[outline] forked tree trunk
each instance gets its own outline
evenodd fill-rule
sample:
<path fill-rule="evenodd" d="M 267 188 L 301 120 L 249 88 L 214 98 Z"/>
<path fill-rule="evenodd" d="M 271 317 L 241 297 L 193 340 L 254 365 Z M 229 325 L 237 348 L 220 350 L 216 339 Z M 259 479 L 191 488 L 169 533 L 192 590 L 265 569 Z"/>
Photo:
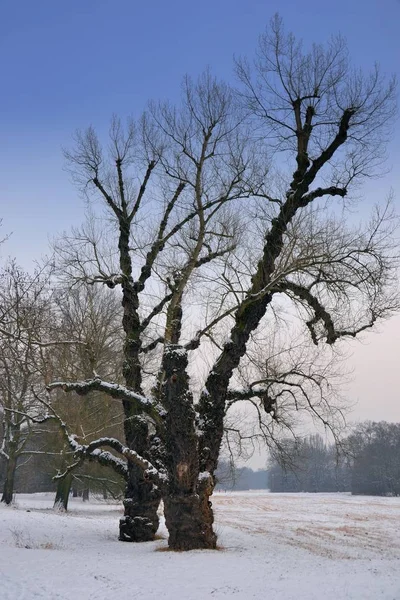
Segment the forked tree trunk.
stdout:
<path fill-rule="evenodd" d="M 17 464 L 17 458 L 13 452 L 9 452 L 9 459 L 7 462 L 5 483 L 4 483 L 2 496 L 1 501 L 8 505 L 12 504 L 14 490 L 14 486 L 15 476 Z"/>
<path fill-rule="evenodd" d="M 56 508 L 67 511 L 68 505 L 69 496 L 72 483 L 72 473 L 68 473 L 66 476 L 58 480 L 56 494 L 54 504 L 54 508 Z"/>
<path fill-rule="evenodd" d="M 209 497 L 213 490 L 212 479 L 207 473 L 199 474 L 198 439 L 195 427 L 195 414 L 192 395 L 189 390 L 189 378 L 187 374 L 187 354 L 180 346 L 171 346 L 165 349 L 163 361 L 164 377 L 163 401 L 167 411 L 166 423 L 167 433 L 166 438 L 169 479 L 168 488 L 164 498 L 164 508 L 166 523 L 169 533 L 169 547 L 174 550 L 212 549 L 216 547 L 216 536 L 213 530 L 213 515 Z"/>

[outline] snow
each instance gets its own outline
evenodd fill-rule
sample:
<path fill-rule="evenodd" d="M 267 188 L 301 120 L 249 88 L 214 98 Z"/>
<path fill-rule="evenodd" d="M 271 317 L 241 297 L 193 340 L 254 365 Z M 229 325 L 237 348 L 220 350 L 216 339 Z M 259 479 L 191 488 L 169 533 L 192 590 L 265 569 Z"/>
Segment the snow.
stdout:
<path fill-rule="evenodd" d="M 155 405 L 153 400 L 137 393 L 122 385 L 105 381 L 97 377 L 90 379 L 83 381 L 68 382 L 66 381 L 56 381 L 49 384 L 47 388 L 49 391 L 60 388 L 67 392 L 72 391 L 77 391 L 77 393 L 88 393 L 91 389 L 103 391 L 113 397 L 122 397 L 125 399 L 139 402 L 144 407 L 154 407 Z"/>
<path fill-rule="evenodd" d="M 93 450 L 90 454 L 95 457 L 102 457 L 107 460 L 110 464 L 112 463 L 116 465 L 120 465 L 121 471 L 125 471 L 127 474 L 127 467 L 126 462 L 119 458 L 115 456 L 111 453 L 107 451 L 98 448 L 94 450 Z M 80 448 L 83 450 L 84 446 Z M 126 450 L 129 451 L 128 447 Z"/>
<path fill-rule="evenodd" d="M 165 346 L 164 350 L 164 354 L 174 356 L 172 355 L 183 357 L 187 356 L 187 351 L 184 346 L 170 344 Z"/>
<path fill-rule="evenodd" d="M 400 498 L 354 497 L 342 494 L 269 494 L 264 492 L 244 493 L 217 493 L 213 500 L 216 511 L 216 529 L 219 535 L 220 551 L 167 552 L 165 527 L 161 526 L 158 541 L 144 544 L 129 544 L 116 541 L 118 520 L 122 513 L 120 505 L 93 500 L 87 503 L 71 498 L 69 513 L 54 512 L 52 508 L 53 496 L 44 494 L 17 495 L 17 507 L 0 506 L 0 571 L 2 600 L 110 600 L 157 600 L 223 600 L 263 600 L 267 598 L 274 600 L 395 600 L 400 598 Z"/>

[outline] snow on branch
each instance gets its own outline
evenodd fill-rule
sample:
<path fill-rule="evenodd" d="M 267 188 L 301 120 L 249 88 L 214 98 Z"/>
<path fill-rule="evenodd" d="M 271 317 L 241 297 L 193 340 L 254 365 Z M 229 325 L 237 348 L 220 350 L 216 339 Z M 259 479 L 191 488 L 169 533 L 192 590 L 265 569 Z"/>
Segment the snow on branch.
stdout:
<path fill-rule="evenodd" d="M 0 456 L 1 456 L 6 459 L 4 460 L 9 460 L 9 456 L 7 452 L 5 450 L 5 440 L 3 440 L 2 446 L 0 448 Z"/>
<path fill-rule="evenodd" d="M 83 460 L 83 458 L 79 458 L 77 461 L 67 466 L 65 470 L 62 472 L 59 471 L 52 479 L 56 481 L 63 479 L 70 473 L 73 471 L 82 464 Z"/>
<path fill-rule="evenodd" d="M 132 462 L 143 469 L 145 477 L 154 481 L 161 485 L 165 483 L 167 479 L 166 473 L 157 469 L 152 463 L 140 455 L 135 451 L 125 446 L 116 438 L 106 437 L 99 438 L 85 445 L 78 442 L 75 435 L 69 433 L 66 425 L 53 408 L 50 401 L 36 396 L 39 401 L 47 408 L 47 414 L 41 417 L 26 416 L 32 421 L 42 423 L 48 420 L 55 420 L 61 429 L 65 440 L 69 446 L 73 451 L 76 462 L 68 466 L 64 473 L 58 474 L 55 479 L 60 479 L 80 465 L 85 459 L 94 460 L 105 466 L 109 466 L 126 479 L 128 475 L 126 460 Z M 102 449 L 105 445 L 124 457 L 126 461 L 105 450 Z"/>
<path fill-rule="evenodd" d="M 157 480 L 160 483 L 166 479 L 166 476 L 155 468 L 150 461 L 144 458 L 135 451 L 123 445 L 120 441 L 115 438 L 104 437 L 93 441 L 86 445 L 78 446 L 74 454 L 82 454 L 89 457 L 103 457 L 108 453 L 101 449 L 102 445 L 109 447 L 123 456 L 129 461 L 132 462 L 143 469 L 148 478 Z M 114 459 L 117 458 L 112 455 Z M 122 461 L 121 461 L 124 465 L 126 464 Z M 76 444 L 75 439 L 74 442 Z"/>
<path fill-rule="evenodd" d="M 137 405 L 147 414 L 155 418 L 159 418 L 165 416 L 165 412 L 163 408 L 153 400 L 137 393 L 119 384 L 111 383 L 104 381 L 97 377 L 89 380 L 72 382 L 53 382 L 46 387 L 49 392 L 55 389 L 61 389 L 66 392 L 74 392 L 80 395 L 86 395 L 93 391 L 98 391 L 103 392 L 113 398 L 133 402 Z"/>

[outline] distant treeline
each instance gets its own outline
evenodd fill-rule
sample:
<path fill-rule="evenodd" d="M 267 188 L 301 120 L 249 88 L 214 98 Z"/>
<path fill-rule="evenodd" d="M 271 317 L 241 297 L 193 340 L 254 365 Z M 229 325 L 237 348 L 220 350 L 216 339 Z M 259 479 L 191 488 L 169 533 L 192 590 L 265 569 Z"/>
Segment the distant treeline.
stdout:
<path fill-rule="evenodd" d="M 247 490 L 268 489 L 272 492 L 349 492 L 355 494 L 400 496 L 400 424 L 381 422 L 365 422 L 356 426 L 353 431 L 343 442 L 339 449 L 333 444 L 327 444 L 320 435 L 311 435 L 300 441 L 284 440 L 281 445 L 281 452 L 270 458 L 268 468 L 256 470 L 246 467 L 236 467 L 225 460 L 220 461 L 217 473 L 217 490 Z M 44 437 L 42 432 L 40 449 L 42 453 L 30 455 L 19 466 L 17 472 L 15 490 L 19 492 L 55 491 L 56 485 L 52 478 L 57 470 L 55 457 L 46 453 L 46 448 L 42 446 Z M 97 465 L 88 464 L 87 470 L 82 470 L 73 477 L 72 487 L 77 493 L 88 488 L 114 496 L 123 492 L 123 482 L 115 481 L 115 476 Z M 29 442 L 27 450 L 40 450 L 33 437 Z M 4 466 L 0 460 L 0 486 L 5 475 Z M 54 439 L 51 445 L 54 449 Z"/>
<path fill-rule="evenodd" d="M 247 467 L 236 467 L 225 461 L 220 461 L 216 474 L 217 480 L 216 490 L 235 490 L 237 491 L 246 490 L 268 489 L 268 473 L 267 469 L 254 470 Z"/>
<path fill-rule="evenodd" d="M 354 494 L 362 494 L 388 496 L 400 496 L 400 424 L 381 422 L 366 422 L 357 425 L 353 431 L 344 441 L 340 448 L 325 443 L 321 435 L 312 435 L 302 441 L 284 440 L 281 452 L 270 459 L 269 470 L 269 487 L 272 492 L 333 492 L 350 491 Z"/>

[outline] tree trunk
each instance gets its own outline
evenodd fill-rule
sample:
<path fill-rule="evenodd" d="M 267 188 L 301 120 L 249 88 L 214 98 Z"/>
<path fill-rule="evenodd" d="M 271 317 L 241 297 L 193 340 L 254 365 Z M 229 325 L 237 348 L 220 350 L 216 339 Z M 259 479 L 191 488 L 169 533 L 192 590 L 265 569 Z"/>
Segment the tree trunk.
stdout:
<path fill-rule="evenodd" d="M 56 494 L 54 504 L 54 508 L 58 508 L 58 509 L 67 511 L 69 497 L 72 481 L 72 473 L 68 473 L 66 476 L 58 480 Z"/>
<path fill-rule="evenodd" d="M 169 476 L 168 489 L 164 499 L 164 506 L 166 523 L 169 533 L 169 547 L 175 550 L 212 549 L 216 547 L 216 536 L 213 530 L 213 514 L 209 498 L 213 489 L 213 480 L 209 473 L 199 473 L 198 438 L 195 426 L 195 414 L 192 395 L 189 390 L 189 378 L 187 374 L 187 355 L 183 348 L 175 344 L 165 348 L 163 360 L 164 375 L 163 394 L 163 403 L 167 410 L 166 425 L 167 432 L 166 436 L 167 462 Z"/>
<path fill-rule="evenodd" d="M 144 542 L 153 540 L 159 525 L 159 519 L 157 512 L 161 496 L 159 490 L 150 482 L 145 479 L 142 469 L 128 462 L 128 478 L 124 501 L 124 516 L 120 519 L 119 532 L 119 540 L 129 542 Z M 149 445 L 148 434 L 148 424 L 144 417 L 138 415 L 126 420 L 125 432 L 128 445 L 145 457 Z"/>
<path fill-rule="evenodd" d="M 164 498 L 164 512 L 166 524 L 169 534 L 168 544 L 171 549 L 179 551 L 184 551 L 196 549 L 216 549 L 217 537 L 213 529 L 213 525 L 214 519 L 213 514 L 212 505 L 209 499 L 211 495 L 213 487 L 210 483 L 205 483 L 204 488 L 201 481 L 196 494 L 188 495 L 169 495 Z"/>
<path fill-rule="evenodd" d="M 159 518 L 157 512 L 161 497 L 159 492 L 152 483 L 144 480 L 142 470 L 132 465 L 129 466 L 129 477 L 123 502 L 124 506 L 124 516 L 120 519 L 119 538 L 121 541 L 132 542 L 144 542 L 153 540 L 159 525 Z"/>
<path fill-rule="evenodd" d="M 132 278 L 132 265 L 129 248 L 131 222 L 128 217 L 125 210 L 119 217 L 119 241 L 120 265 L 121 271 L 124 275 L 124 281 L 122 285 L 123 327 L 125 333 L 123 374 L 127 387 L 143 395 L 141 367 L 139 356 L 141 344 L 140 333 L 141 335 L 138 293 Z M 125 492 L 124 507 L 124 517 L 120 519 L 119 532 L 119 540 L 129 542 L 137 542 L 152 541 L 158 528 L 159 522 L 157 511 L 160 500 L 160 493 L 154 485 L 144 479 L 143 471 L 134 465 L 128 463 L 128 480 Z M 123 401 L 125 438 L 127 446 L 133 449 L 144 457 L 149 450 L 150 440 L 147 420 L 138 411 L 133 402 Z"/>
<path fill-rule="evenodd" d="M 17 464 L 17 458 L 11 450 L 9 453 L 9 459 L 7 462 L 6 473 L 6 477 L 4 485 L 3 490 L 1 501 L 8 505 L 12 504 L 13 497 L 15 476 Z"/>
<path fill-rule="evenodd" d="M 82 496 L 83 503 L 84 502 L 89 500 L 89 488 L 84 488 Z"/>

